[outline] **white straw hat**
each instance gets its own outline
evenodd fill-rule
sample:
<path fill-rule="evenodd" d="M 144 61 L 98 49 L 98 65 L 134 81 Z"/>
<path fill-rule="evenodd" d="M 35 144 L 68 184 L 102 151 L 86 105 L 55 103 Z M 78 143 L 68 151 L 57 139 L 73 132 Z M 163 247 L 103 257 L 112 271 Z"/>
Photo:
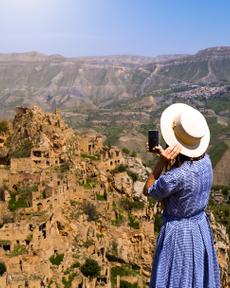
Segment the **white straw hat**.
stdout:
<path fill-rule="evenodd" d="M 177 103 L 171 105 L 163 111 L 160 121 L 161 132 L 164 140 L 169 146 L 179 143 L 182 147 L 181 154 L 191 157 L 195 158 L 201 156 L 207 149 L 209 144 L 210 138 L 210 132 L 206 120 L 202 114 L 197 110 L 186 104 L 181 103 Z"/>

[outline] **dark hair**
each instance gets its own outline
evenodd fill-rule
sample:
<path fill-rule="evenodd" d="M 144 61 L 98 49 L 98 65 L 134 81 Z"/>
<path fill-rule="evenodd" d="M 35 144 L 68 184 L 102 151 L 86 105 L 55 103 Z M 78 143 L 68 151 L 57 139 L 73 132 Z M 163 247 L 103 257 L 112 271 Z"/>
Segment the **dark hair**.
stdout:
<path fill-rule="evenodd" d="M 180 154 L 176 157 L 175 162 L 168 168 L 170 169 L 175 167 L 179 167 L 186 161 L 190 161 L 192 163 L 195 161 L 197 161 L 201 159 L 205 156 L 205 153 L 200 156 L 198 157 L 191 157 L 184 155 Z"/>

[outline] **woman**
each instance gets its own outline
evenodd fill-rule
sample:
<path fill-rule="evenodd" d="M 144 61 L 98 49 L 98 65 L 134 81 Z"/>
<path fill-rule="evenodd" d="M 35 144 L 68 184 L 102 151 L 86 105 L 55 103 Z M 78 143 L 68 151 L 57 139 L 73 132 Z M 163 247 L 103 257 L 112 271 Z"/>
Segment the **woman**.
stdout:
<path fill-rule="evenodd" d="M 202 114 L 190 106 L 182 103 L 170 105 L 162 114 L 160 122 L 162 136 L 166 143 L 169 147 L 164 150 L 160 145 L 157 148 L 159 159 L 152 173 L 146 181 L 143 193 L 152 197 L 156 200 L 164 202 L 163 223 L 157 241 L 151 276 L 150 288 L 220 288 L 220 275 L 218 262 L 214 246 L 213 236 L 205 210 L 207 206 L 213 177 L 211 163 L 209 157 L 205 152 L 208 146 L 210 138 L 210 132 L 206 121 Z M 165 167 L 171 167 L 168 171 L 163 171 Z"/>

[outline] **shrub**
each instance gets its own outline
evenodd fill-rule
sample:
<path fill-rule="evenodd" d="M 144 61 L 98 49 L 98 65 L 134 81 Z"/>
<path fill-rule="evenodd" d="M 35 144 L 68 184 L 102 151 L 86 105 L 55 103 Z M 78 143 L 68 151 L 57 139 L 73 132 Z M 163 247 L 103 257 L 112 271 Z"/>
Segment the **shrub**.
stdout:
<path fill-rule="evenodd" d="M 84 201 L 83 204 L 83 211 L 88 217 L 88 221 L 96 221 L 98 218 L 98 214 L 96 208 L 97 207 L 93 204 L 87 201 Z"/>
<path fill-rule="evenodd" d="M 137 181 L 138 179 L 138 175 L 136 173 L 129 170 L 127 170 L 127 174 L 132 178 L 133 182 Z"/>
<path fill-rule="evenodd" d="M 62 278 L 62 282 L 64 286 L 64 288 L 70 288 L 72 287 L 72 283 L 74 279 L 77 275 L 75 272 L 71 272 L 68 276 L 67 280 L 66 277 L 64 277 Z"/>
<path fill-rule="evenodd" d="M 31 197 L 32 192 L 36 192 L 38 189 L 38 188 L 37 184 L 33 184 L 32 186 L 18 188 L 16 192 L 11 193 L 11 198 L 8 203 L 8 209 L 11 211 L 16 211 L 17 209 L 22 208 L 29 207 L 29 201 Z"/>
<path fill-rule="evenodd" d="M 120 206 L 125 210 L 131 212 L 132 210 L 136 210 L 143 209 L 144 207 L 144 203 L 139 201 L 134 200 L 134 201 L 128 198 L 122 198 L 119 203 L 120 203 Z"/>
<path fill-rule="evenodd" d="M 7 270 L 6 266 L 4 262 L 0 262 L 0 276 L 2 276 Z"/>
<path fill-rule="evenodd" d="M 116 214 L 116 216 L 115 220 L 112 220 L 112 225 L 119 226 L 124 222 L 124 218 L 123 214 L 115 210 Z"/>
<path fill-rule="evenodd" d="M 150 196 L 150 197 L 147 198 L 148 202 L 148 206 L 151 208 L 154 208 L 155 204 L 156 206 L 157 201 Z"/>
<path fill-rule="evenodd" d="M 23 195 L 22 195 L 17 199 L 16 200 L 16 195 L 17 194 L 13 193 L 11 194 L 11 198 L 8 203 L 8 209 L 13 212 L 20 208 L 23 208 L 28 207 L 27 200 L 26 202 L 26 197 Z"/>
<path fill-rule="evenodd" d="M 49 258 L 50 262 L 54 265 L 59 266 L 61 262 L 62 262 L 64 258 L 64 254 L 56 254 L 56 253 Z"/>
<path fill-rule="evenodd" d="M 100 160 L 100 154 L 90 154 L 82 153 L 81 156 L 82 158 L 90 160 Z"/>
<path fill-rule="evenodd" d="M 7 131 L 8 129 L 8 125 L 7 121 L 3 121 L 5 120 L 1 121 L 0 122 L 0 133 L 3 133 Z"/>
<path fill-rule="evenodd" d="M 90 278 L 94 278 L 100 275 L 101 268 L 97 262 L 93 259 L 87 258 L 85 262 L 80 268 L 81 271 L 83 275 Z"/>
<path fill-rule="evenodd" d="M 32 142 L 28 139 L 24 139 L 24 140 L 21 144 L 16 150 L 11 153 L 11 157 L 14 158 L 21 158 L 30 157 L 31 153 L 32 146 Z"/>
<path fill-rule="evenodd" d="M 94 244 L 94 241 L 92 240 L 88 240 L 84 242 L 83 246 L 86 248 L 88 248 Z"/>
<path fill-rule="evenodd" d="M 123 149 L 122 147 L 122 152 L 125 154 L 129 155 L 130 151 L 128 148 L 124 147 Z"/>
<path fill-rule="evenodd" d="M 114 170 L 111 171 L 114 173 L 119 173 L 124 172 L 128 169 L 127 168 L 124 164 L 122 164 L 118 165 Z"/>
<path fill-rule="evenodd" d="M 138 288 L 138 284 L 136 283 L 132 283 L 134 284 L 127 282 L 129 281 L 121 280 L 120 283 L 120 288 Z"/>
<path fill-rule="evenodd" d="M 95 188 L 98 183 L 97 178 L 95 177 L 89 177 L 86 179 L 86 183 L 82 184 L 79 184 L 82 186 L 87 189 Z"/>
<path fill-rule="evenodd" d="M 105 191 L 103 195 L 101 195 L 97 193 L 96 192 L 96 196 L 97 200 L 102 201 L 107 201 L 107 194 Z"/>
<path fill-rule="evenodd" d="M 114 287 L 116 283 L 116 279 L 118 275 L 123 276 L 133 276 L 137 274 L 137 271 L 133 270 L 132 267 L 125 265 L 121 265 L 123 266 L 116 266 L 111 268 L 111 279 L 112 287 Z"/>
<path fill-rule="evenodd" d="M 129 215 L 129 223 L 128 221 L 129 226 L 135 229 L 139 229 L 140 227 L 139 221 L 136 219 L 131 215 Z"/>
<path fill-rule="evenodd" d="M 29 253 L 28 252 L 25 246 L 23 245 L 17 244 L 16 246 L 15 244 L 13 251 L 10 252 L 9 256 L 13 257 L 16 256 L 21 255 Z"/>

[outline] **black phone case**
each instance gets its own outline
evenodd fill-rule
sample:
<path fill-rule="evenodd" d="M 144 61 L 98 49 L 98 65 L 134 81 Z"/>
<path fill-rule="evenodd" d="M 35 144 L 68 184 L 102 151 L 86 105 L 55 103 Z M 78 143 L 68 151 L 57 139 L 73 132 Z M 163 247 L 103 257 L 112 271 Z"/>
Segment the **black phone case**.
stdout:
<path fill-rule="evenodd" d="M 150 152 L 154 150 L 154 147 L 158 146 L 159 142 L 159 132 L 156 130 L 151 130 L 149 131 L 148 132 L 148 140 L 149 150 Z"/>

